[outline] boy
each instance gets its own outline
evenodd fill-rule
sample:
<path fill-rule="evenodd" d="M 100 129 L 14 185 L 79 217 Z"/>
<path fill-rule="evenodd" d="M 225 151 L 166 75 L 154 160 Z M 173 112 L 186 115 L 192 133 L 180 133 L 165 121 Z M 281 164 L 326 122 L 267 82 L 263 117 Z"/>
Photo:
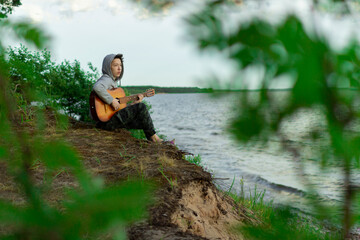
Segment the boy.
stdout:
<path fill-rule="evenodd" d="M 163 142 L 157 135 L 154 128 L 152 120 L 146 106 L 142 101 L 144 97 L 142 94 L 138 94 L 138 99 L 128 106 L 115 113 L 109 121 L 105 122 L 97 122 L 96 126 L 106 130 L 113 130 L 118 128 L 135 129 L 142 129 L 144 132 L 147 139 L 153 142 Z M 102 68 L 102 75 L 93 86 L 93 89 L 100 99 L 111 106 L 114 110 L 118 110 L 120 107 L 118 100 L 112 97 L 106 90 L 118 87 L 117 86 L 117 82 L 121 80 L 124 72 L 123 58 L 123 54 L 110 54 L 104 57 Z"/>

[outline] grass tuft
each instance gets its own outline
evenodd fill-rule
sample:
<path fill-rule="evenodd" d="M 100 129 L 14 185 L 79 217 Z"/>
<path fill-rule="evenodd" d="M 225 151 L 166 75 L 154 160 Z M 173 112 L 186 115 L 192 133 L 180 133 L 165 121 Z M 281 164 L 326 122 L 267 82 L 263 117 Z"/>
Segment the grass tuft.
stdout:
<path fill-rule="evenodd" d="M 235 202 L 239 209 L 246 209 L 245 214 L 259 220 L 256 222 L 247 222 L 244 226 L 238 226 L 238 232 L 250 239 L 290 239 L 290 237 L 296 239 L 339 239 L 339 232 L 332 232 L 325 227 L 323 223 L 316 219 L 299 213 L 295 210 L 288 207 L 281 206 L 274 206 L 272 201 L 268 202 L 264 200 L 266 190 L 259 192 L 256 185 L 253 191 L 249 190 L 249 197 L 245 197 L 244 186 L 244 182 L 242 178 L 240 181 L 240 191 L 237 195 L 230 191 L 226 192 Z M 276 237 L 283 236 L 280 238 Z"/>
<path fill-rule="evenodd" d="M 165 166 L 173 167 L 175 166 L 175 162 L 173 158 L 170 158 L 164 154 L 165 155 L 161 155 L 158 159 L 161 165 L 167 167 Z"/>
<path fill-rule="evenodd" d="M 201 156 L 199 155 L 187 155 L 186 157 L 185 155 L 185 160 L 198 166 L 203 167 L 201 161 Z"/>

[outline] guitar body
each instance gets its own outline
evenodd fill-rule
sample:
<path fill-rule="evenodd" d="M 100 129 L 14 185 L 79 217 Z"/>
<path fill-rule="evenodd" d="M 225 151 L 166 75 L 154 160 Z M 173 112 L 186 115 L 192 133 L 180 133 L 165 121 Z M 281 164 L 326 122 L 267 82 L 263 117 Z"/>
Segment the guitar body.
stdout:
<path fill-rule="evenodd" d="M 90 112 L 93 119 L 97 121 L 105 122 L 109 121 L 114 114 L 127 106 L 127 102 L 132 101 L 134 101 L 138 99 L 138 95 L 126 96 L 124 90 L 121 88 L 115 88 L 113 89 L 107 90 L 110 95 L 114 98 L 118 100 L 120 107 L 118 110 L 114 110 L 110 105 L 103 102 L 97 95 L 94 91 L 91 92 L 90 97 Z M 145 92 L 141 94 L 145 97 L 150 97 L 155 95 L 155 93 L 154 89 L 150 89 Z"/>
<path fill-rule="evenodd" d="M 109 121 L 114 114 L 118 111 L 126 107 L 126 103 L 120 103 L 120 107 L 119 109 L 115 111 L 110 105 L 105 103 L 98 97 L 94 91 L 92 91 L 90 95 L 90 108 L 91 114 L 94 120 L 105 122 Z M 125 97 L 125 93 L 123 89 L 121 88 L 114 88 L 116 89 L 107 90 L 110 95 L 114 98 L 120 99 L 121 98 Z"/>

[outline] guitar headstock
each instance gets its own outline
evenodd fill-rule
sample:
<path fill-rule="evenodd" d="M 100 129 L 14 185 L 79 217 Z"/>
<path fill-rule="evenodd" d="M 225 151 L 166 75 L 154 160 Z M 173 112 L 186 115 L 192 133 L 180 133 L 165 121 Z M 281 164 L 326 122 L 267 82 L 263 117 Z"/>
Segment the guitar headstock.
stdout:
<path fill-rule="evenodd" d="M 146 97 L 151 97 L 155 95 L 155 90 L 153 89 L 147 89 L 149 90 L 145 90 L 147 91 L 142 94 Z"/>

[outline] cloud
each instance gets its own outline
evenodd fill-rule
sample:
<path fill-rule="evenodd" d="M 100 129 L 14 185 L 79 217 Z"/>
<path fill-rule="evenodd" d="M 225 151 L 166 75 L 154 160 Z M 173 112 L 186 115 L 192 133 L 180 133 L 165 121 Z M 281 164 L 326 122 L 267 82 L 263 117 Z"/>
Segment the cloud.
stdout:
<path fill-rule="evenodd" d="M 40 6 L 36 5 L 32 5 L 27 7 L 28 17 L 29 18 L 34 22 L 37 23 L 42 22 L 44 19 L 44 15 L 45 15 L 43 10 Z"/>
<path fill-rule="evenodd" d="M 93 11 L 97 9 L 102 5 L 103 1 L 99 0 L 54 0 L 48 2 L 53 2 L 52 6 L 57 6 L 58 11 L 59 9 L 60 14 L 70 17 L 75 13 L 82 12 L 88 12 Z"/>
<path fill-rule="evenodd" d="M 88 12 L 94 12 L 100 10 L 104 10 L 114 15 L 127 14 L 132 13 L 139 19 L 145 19 L 159 15 L 164 16 L 168 13 L 166 7 L 161 14 L 155 14 L 149 11 L 138 3 L 128 1 L 112 0 L 49 0 L 45 1 L 41 0 L 26 0 L 20 7 L 15 9 L 14 13 L 14 17 L 25 17 L 36 23 L 41 23 L 47 21 L 58 21 L 64 18 L 72 18 L 74 14 Z"/>
<path fill-rule="evenodd" d="M 25 18 L 29 20 L 34 23 L 38 23 L 43 22 L 46 14 L 46 12 L 39 2 L 35 0 L 31 1 L 26 1 L 19 7 L 14 8 L 14 10 L 13 14 L 9 15 L 9 18 Z"/>
<path fill-rule="evenodd" d="M 46 1 L 40 0 L 28 0 L 24 1 L 20 7 L 15 9 L 15 15 L 29 18 L 36 22 L 46 21 L 50 19 L 58 18 L 62 16 L 70 17 L 74 14 L 80 12 L 87 12 L 94 11 L 106 5 L 108 1 L 98 0 L 50 0 Z"/>
<path fill-rule="evenodd" d="M 113 14 L 117 14 L 121 12 L 124 12 L 125 9 L 127 9 L 126 5 L 124 1 L 114 0 L 54 0 L 59 7 L 61 12 L 66 15 L 73 15 L 74 13 L 81 12 L 89 12 L 97 10 L 101 8 L 111 12 Z"/>
<path fill-rule="evenodd" d="M 85 12 L 94 10 L 99 5 L 99 1 L 79 0 L 75 0 L 77 1 L 71 1 L 71 10 L 74 12 Z"/>
<path fill-rule="evenodd" d="M 124 5 L 119 3 L 119 1 L 115 0 L 108 0 L 107 3 L 106 9 L 110 11 L 111 13 L 115 15 L 120 13 L 121 12 L 125 9 L 125 6 Z"/>

